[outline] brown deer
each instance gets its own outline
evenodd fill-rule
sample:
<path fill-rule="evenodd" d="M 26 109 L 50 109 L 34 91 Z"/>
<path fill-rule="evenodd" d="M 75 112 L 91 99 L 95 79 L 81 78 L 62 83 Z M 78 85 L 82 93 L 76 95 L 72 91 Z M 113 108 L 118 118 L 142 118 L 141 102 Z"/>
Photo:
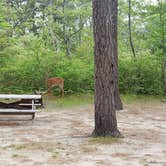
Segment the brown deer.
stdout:
<path fill-rule="evenodd" d="M 60 88 L 61 92 L 61 97 L 65 96 L 64 95 L 64 79 L 59 77 L 53 77 L 49 78 L 49 68 L 48 68 L 45 74 L 45 85 L 47 86 L 47 90 L 43 92 L 44 91 L 35 91 L 35 94 L 42 95 L 42 96 L 46 95 L 46 94 L 51 92 L 52 88 L 56 87 L 57 86 Z"/>
<path fill-rule="evenodd" d="M 58 86 L 61 90 L 61 97 L 65 96 L 64 95 L 64 79 L 63 78 L 55 77 L 51 77 L 53 78 L 49 78 L 45 80 L 45 83 L 47 87 L 47 93 L 50 93 L 53 87 Z"/>

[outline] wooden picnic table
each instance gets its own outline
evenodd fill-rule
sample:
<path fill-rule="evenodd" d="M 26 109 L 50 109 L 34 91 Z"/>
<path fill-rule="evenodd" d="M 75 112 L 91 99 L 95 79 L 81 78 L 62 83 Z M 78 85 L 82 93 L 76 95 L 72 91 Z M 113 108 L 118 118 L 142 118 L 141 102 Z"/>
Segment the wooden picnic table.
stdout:
<path fill-rule="evenodd" d="M 36 106 L 42 105 L 42 96 L 40 95 L 24 95 L 16 94 L 0 94 L 0 99 L 3 100 L 3 102 L 0 102 L 0 114 L 7 115 L 32 115 L 32 119 L 34 119 L 35 118 Z M 12 102 L 14 101 L 12 100 L 18 100 L 16 101 Z M 5 100 L 5 103 L 4 101 Z M 13 101 L 10 101 L 11 100 Z"/>

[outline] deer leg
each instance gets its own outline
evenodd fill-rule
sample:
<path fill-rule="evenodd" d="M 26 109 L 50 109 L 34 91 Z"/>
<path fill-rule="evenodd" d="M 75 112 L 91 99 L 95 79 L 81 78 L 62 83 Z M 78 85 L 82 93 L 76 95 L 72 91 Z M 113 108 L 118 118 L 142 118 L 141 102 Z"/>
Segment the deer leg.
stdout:
<path fill-rule="evenodd" d="M 60 85 L 59 87 L 61 90 L 61 97 L 64 97 L 64 90 L 63 86 Z"/>
<path fill-rule="evenodd" d="M 61 92 L 61 97 L 64 97 L 64 89 L 62 87 Z"/>
<path fill-rule="evenodd" d="M 52 87 L 50 87 L 47 89 L 47 93 L 51 93 L 51 91 Z"/>

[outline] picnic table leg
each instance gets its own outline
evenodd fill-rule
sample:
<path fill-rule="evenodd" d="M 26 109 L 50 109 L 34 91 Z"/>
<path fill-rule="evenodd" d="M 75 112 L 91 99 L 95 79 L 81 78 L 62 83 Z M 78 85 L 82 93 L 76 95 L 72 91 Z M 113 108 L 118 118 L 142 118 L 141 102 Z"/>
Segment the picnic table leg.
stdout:
<path fill-rule="evenodd" d="M 35 117 L 35 113 L 33 113 L 32 115 L 32 119 L 33 121 Z"/>
<path fill-rule="evenodd" d="M 34 100 L 32 98 L 32 110 L 36 109 L 35 108 L 34 104 Z"/>
<path fill-rule="evenodd" d="M 33 99 L 32 100 L 32 110 L 36 109 L 35 108 L 34 102 L 35 103 Z M 32 115 L 32 119 L 33 121 L 35 117 L 35 113 L 33 113 Z"/>

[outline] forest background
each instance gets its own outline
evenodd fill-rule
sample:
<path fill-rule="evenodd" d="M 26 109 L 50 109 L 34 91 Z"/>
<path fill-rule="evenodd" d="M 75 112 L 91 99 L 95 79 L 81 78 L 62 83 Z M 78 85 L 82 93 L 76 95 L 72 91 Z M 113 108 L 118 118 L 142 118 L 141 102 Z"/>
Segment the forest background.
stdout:
<path fill-rule="evenodd" d="M 49 77 L 61 77 L 65 79 L 65 94 L 82 93 L 90 93 L 94 91 L 94 52 L 92 9 L 91 0 L 0 0 L 0 93 L 32 93 L 36 90 L 46 90 L 44 81 L 47 73 L 49 73 Z M 150 95 L 166 95 L 166 4 L 164 0 L 149 1 L 139 0 L 119 0 L 118 12 L 118 38 L 119 60 L 119 84 L 121 93 L 143 94 Z M 56 88 L 54 94 L 59 93 Z"/>

